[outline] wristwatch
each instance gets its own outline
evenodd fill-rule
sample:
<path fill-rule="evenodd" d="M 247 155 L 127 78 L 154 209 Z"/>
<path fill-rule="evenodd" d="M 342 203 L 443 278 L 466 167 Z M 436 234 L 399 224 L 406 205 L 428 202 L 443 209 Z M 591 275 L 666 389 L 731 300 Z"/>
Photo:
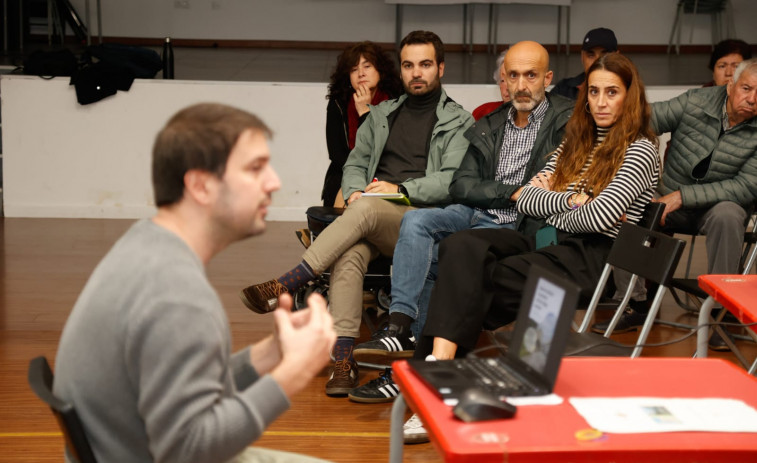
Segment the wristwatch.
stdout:
<path fill-rule="evenodd" d="M 400 193 L 404 195 L 405 197 L 409 198 L 409 195 L 406 188 L 401 184 L 399 184 L 398 187 L 398 193 Z"/>

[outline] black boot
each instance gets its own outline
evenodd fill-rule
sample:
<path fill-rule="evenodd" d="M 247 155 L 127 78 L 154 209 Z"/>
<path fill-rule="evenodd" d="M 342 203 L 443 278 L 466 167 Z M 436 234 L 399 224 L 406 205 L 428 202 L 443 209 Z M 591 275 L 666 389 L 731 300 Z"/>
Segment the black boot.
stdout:
<path fill-rule="evenodd" d="M 708 342 L 708 346 L 710 350 L 717 351 L 729 351 L 730 349 L 724 340 L 717 331 L 714 331 Z M 728 332 L 724 331 L 727 337 L 729 336 Z"/>

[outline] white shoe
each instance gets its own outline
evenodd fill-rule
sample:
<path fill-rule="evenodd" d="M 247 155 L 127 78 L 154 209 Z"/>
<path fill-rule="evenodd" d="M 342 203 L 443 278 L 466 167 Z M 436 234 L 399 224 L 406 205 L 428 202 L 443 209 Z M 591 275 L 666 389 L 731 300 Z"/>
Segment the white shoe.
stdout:
<path fill-rule="evenodd" d="M 403 436 L 404 444 L 416 444 L 429 442 L 428 434 L 417 414 L 413 414 L 403 425 Z"/>
<path fill-rule="evenodd" d="M 403 425 L 403 436 L 404 444 L 416 444 L 429 442 L 428 434 L 417 414 L 413 414 Z M 437 359 L 433 355 L 429 354 L 425 360 L 428 361 L 436 361 Z"/>

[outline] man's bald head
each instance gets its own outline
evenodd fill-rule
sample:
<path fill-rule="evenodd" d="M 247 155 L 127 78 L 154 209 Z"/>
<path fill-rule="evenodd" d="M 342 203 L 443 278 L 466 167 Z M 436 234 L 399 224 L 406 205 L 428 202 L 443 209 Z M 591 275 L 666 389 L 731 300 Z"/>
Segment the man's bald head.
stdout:
<path fill-rule="evenodd" d="M 508 68 L 508 64 L 513 65 L 517 63 L 526 62 L 530 63 L 539 69 L 544 73 L 548 72 L 549 68 L 549 55 L 547 50 L 539 43 L 532 41 L 522 41 L 513 45 L 509 48 L 505 57 L 505 67 Z"/>
<path fill-rule="evenodd" d="M 552 78 L 552 73 L 549 69 L 549 56 L 547 51 L 541 44 L 531 41 L 521 41 L 510 47 L 505 58 L 505 77 L 513 105 L 518 112 L 530 112 L 544 100 L 546 87 L 550 85 Z"/>

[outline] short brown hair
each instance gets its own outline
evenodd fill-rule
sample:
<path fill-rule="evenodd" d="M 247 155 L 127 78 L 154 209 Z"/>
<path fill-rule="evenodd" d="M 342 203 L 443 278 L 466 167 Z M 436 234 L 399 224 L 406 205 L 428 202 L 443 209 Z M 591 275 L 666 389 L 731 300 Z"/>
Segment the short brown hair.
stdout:
<path fill-rule="evenodd" d="M 152 178 L 155 202 L 158 207 L 174 204 L 183 198 L 184 186 L 184 177 L 187 171 L 197 169 L 213 173 L 220 178 L 223 176 L 229 155 L 241 134 L 248 130 L 261 132 L 268 138 L 272 138 L 272 131 L 256 116 L 247 112 L 227 105 L 211 103 L 201 103 L 182 109 L 171 118 L 157 136 L 153 147 L 152 166 Z"/>
<path fill-rule="evenodd" d="M 444 45 L 438 35 L 430 31 L 417 30 L 409 33 L 404 37 L 400 44 L 399 53 L 406 45 L 423 44 L 432 44 L 435 50 L 435 59 L 437 65 L 444 62 Z"/>

